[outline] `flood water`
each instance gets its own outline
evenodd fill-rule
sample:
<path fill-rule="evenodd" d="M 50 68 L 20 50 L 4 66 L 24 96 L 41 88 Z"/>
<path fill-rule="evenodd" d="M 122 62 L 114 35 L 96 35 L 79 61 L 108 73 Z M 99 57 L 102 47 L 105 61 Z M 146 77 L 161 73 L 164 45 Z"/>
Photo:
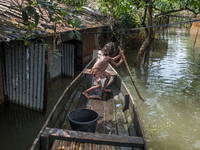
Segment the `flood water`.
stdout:
<path fill-rule="evenodd" d="M 137 105 L 140 115 L 143 128 L 148 144 L 148 146 L 154 150 L 177 150 L 200 149 L 200 78 L 200 68 L 198 68 L 196 63 L 199 49 L 200 49 L 200 32 L 193 50 L 193 46 L 196 33 L 194 33 L 191 38 L 190 32 L 184 30 L 170 29 L 164 37 L 167 43 L 166 47 L 162 46 L 152 52 L 150 56 L 149 68 L 145 69 L 141 68 L 136 70 L 133 66 L 137 53 L 132 51 L 126 51 L 125 55 L 134 79 L 142 97 L 147 101 L 145 103 L 139 99 L 127 71 L 125 66 L 121 66 L 116 68 L 125 83 L 129 89 Z M 54 81 L 49 88 L 48 103 L 47 112 L 44 114 L 34 112 L 12 104 L 5 106 L 4 104 L 0 105 L 0 150 L 29 150 L 33 142 L 43 125 L 50 112 L 65 89 L 72 79 L 65 79 L 67 78 Z"/>
<path fill-rule="evenodd" d="M 134 79 L 142 97 L 147 101 L 145 102 L 141 101 L 138 96 L 125 67 L 119 67 L 117 70 L 129 89 L 137 105 L 141 119 L 142 124 L 148 145 L 148 146 L 154 150 L 187 150 L 200 149 L 200 76 L 200 69 L 197 65 L 198 56 L 198 52 L 200 52 L 200 36 L 198 36 L 194 49 L 193 48 L 196 32 L 192 34 L 192 38 L 189 31 L 177 29 L 170 29 L 164 38 L 166 39 L 167 45 L 167 50 L 163 50 L 164 47 L 160 47 L 160 50 L 152 51 L 150 57 L 149 68 L 145 69 L 141 68 L 136 70 L 133 66 L 137 53 L 129 52 L 125 53 L 127 61 L 131 70 Z"/>
<path fill-rule="evenodd" d="M 56 80 L 51 83 L 49 87 L 48 96 L 47 109 L 45 113 L 36 112 L 20 106 L 13 104 L 7 104 L 9 105 L 1 104 L 0 107 L 0 150 L 29 150 L 38 134 L 45 122 L 54 106 L 68 85 L 72 80 L 71 78 L 61 78 L 57 80 Z"/>

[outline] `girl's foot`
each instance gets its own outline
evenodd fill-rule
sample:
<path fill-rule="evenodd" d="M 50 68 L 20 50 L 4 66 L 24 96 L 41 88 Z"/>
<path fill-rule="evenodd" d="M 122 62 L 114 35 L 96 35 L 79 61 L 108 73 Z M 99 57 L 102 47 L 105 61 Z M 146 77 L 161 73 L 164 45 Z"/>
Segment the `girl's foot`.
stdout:
<path fill-rule="evenodd" d="M 89 97 L 89 94 L 85 92 L 82 92 L 83 95 L 88 99 L 92 98 L 91 97 L 90 95 Z"/>
<path fill-rule="evenodd" d="M 111 92 L 111 89 L 102 89 L 102 92 Z"/>

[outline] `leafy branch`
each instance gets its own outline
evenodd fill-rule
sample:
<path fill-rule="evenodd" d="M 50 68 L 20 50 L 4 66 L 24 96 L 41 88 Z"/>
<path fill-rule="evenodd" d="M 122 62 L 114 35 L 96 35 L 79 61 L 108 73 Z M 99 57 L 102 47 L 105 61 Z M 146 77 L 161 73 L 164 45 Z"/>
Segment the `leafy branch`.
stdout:
<path fill-rule="evenodd" d="M 75 18 L 71 15 L 70 11 L 71 7 L 68 6 L 71 4 L 80 10 L 83 5 L 85 5 L 86 0 L 74 1 L 70 0 L 66 1 L 59 0 L 55 1 L 49 0 L 22 0 L 21 2 L 18 0 L 12 0 L 14 6 L 15 5 L 22 13 L 22 18 L 23 22 L 27 25 L 27 32 L 23 35 L 25 35 L 25 38 L 19 40 L 23 40 L 25 45 L 27 46 L 31 43 L 40 40 L 44 45 L 49 50 L 53 52 L 56 51 L 54 48 L 52 50 L 51 46 L 46 44 L 44 40 L 42 40 L 42 35 L 45 34 L 46 30 L 49 29 L 53 30 L 53 35 L 58 36 L 57 32 L 64 27 L 68 27 L 71 30 L 68 35 L 69 38 L 73 38 L 75 35 L 80 41 L 81 39 L 81 35 L 77 29 L 81 29 L 86 28 L 86 27 L 79 18 Z M 45 27 L 41 27 L 41 23 L 43 23 Z M 34 34 L 33 36 L 31 35 Z"/>

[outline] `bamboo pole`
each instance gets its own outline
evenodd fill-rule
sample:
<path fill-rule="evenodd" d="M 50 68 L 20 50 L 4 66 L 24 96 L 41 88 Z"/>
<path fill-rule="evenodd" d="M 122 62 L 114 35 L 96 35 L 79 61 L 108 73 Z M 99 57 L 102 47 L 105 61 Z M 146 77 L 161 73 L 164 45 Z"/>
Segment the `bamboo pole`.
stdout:
<path fill-rule="evenodd" d="M 128 71 L 133 84 L 140 99 L 145 102 L 145 101 L 141 96 L 137 87 L 133 78 L 128 65 L 126 59 L 124 59 L 125 64 Z M 123 53 L 120 46 L 118 46 L 119 49 L 122 54 L 123 54 Z"/>

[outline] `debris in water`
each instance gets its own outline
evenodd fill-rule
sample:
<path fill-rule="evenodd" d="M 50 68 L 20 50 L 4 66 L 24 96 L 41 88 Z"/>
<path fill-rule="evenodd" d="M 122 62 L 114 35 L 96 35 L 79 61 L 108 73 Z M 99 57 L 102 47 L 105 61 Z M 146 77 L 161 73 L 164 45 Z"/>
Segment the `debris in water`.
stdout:
<path fill-rule="evenodd" d="M 117 104 L 116 107 L 122 106 L 121 105 L 121 104 Z"/>

